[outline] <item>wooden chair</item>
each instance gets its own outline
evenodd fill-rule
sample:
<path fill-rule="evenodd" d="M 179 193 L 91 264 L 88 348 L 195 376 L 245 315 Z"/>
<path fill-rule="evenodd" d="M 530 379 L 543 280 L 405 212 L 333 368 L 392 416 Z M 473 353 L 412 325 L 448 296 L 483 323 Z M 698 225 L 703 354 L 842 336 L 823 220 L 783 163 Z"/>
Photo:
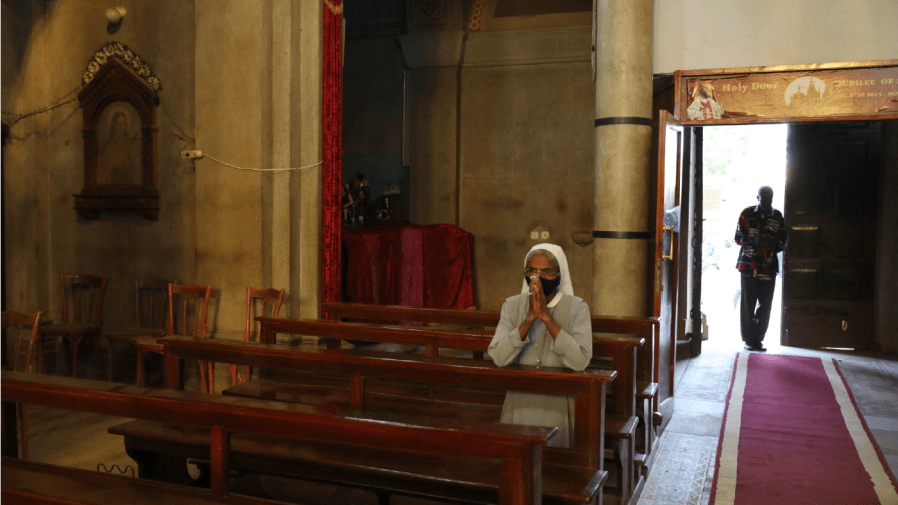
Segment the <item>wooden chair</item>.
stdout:
<path fill-rule="evenodd" d="M 12 359 L 12 370 L 17 371 L 22 336 L 24 332 L 29 332 L 29 341 L 25 364 L 25 373 L 33 373 L 32 358 L 34 345 L 39 336 L 39 328 L 42 315 L 40 311 L 34 314 L 25 313 L 16 311 L 3 311 L 0 315 L 2 322 L 0 330 L 3 336 L 3 350 L 6 351 L 6 338 L 8 330 L 15 330 L 15 353 Z M 29 460 L 28 441 L 27 404 L 20 404 L 18 411 L 19 422 L 21 427 L 22 443 L 22 460 Z"/>
<path fill-rule="evenodd" d="M 166 335 L 167 315 L 168 304 L 167 295 L 169 280 L 149 280 L 137 281 L 135 298 L 136 302 L 135 318 L 134 327 L 112 331 L 106 333 L 108 355 L 108 380 L 113 381 L 113 361 L 115 343 L 123 343 L 136 346 L 136 340 L 141 337 L 161 337 Z"/>
<path fill-rule="evenodd" d="M 34 314 L 30 314 L 16 311 L 2 311 L 2 319 L 3 351 L 7 351 L 6 335 L 7 337 L 7 330 L 11 329 L 15 331 L 14 355 L 12 357 L 11 364 L 12 370 L 18 370 L 18 362 L 21 351 L 21 341 L 24 332 L 29 331 L 29 340 L 26 357 L 25 368 L 25 373 L 33 373 L 32 357 L 35 343 L 39 337 L 40 330 L 39 330 L 42 314 L 40 311 Z"/>
<path fill-rule="evenodd" d="M 168 316 L 165 334 L 205 338 L 207 328 L 206 323 L 208 306 L 211 293 L 211 286 L 192 284 L 179 285 L 174 283 L 169 283 L 167 287 L 168 295 Z M 137 361 L 137 385 L 144 386 L 144 380 L 143 367 L 147 353 L 163 354 L 164 350 L 162 345 L 156 341 L 160 337 L 143 336 L 135 339 L 138 352 Z M 211 364 L 200 361 L 200 374 L 204 391 L 210 394 L 213 390 L 212 369 Z M 175 297 L 180 297 L 179 304 L 175 303 Z"/>
<path fill-rule="evenodd" d="M 98 370 L 102 370 L 98 341 L 103 320 L 103 303 L 107 282 L 105 277 L 89 275 L 60 275 L 60 285 L 62 297 L 61 323 L 48 325 L 41 327 L 38 335 L 39 371 L 43 374 L 44 342 L 47 337 L 61 337 L 66 347 L 66 354 L 70 359 L 70 374 L 75 378 L 77 371 L 77 359 L 81 341 L 86 337 L 94 337 L 95 358 Z"/>
<path fill-rule="evenodd" d="M 278 316 L 284 293 L 284 289 L 278 290 L 274 288 L 260 289 L 249 287 L 247 289 L 246 314 L 246 324 L 243 339 L 243 341 L 259 341 L 258 334 L 253 339 L 253 332 L 254 322 L 253 311 L 256 300 L 261 300 L 261 304 L 259 316 L 265 316 L 274 317 Z M 232 386 L 236 386 L 238 382 L 242 383 L 250 380 L 251 372 L 251 367 L 246 365 L 246 374 L 245 378 L 241 375 L 237 365 L 228 365 L 232 380 Z M 269 310 L 266 314 L 266 306 Z"/>

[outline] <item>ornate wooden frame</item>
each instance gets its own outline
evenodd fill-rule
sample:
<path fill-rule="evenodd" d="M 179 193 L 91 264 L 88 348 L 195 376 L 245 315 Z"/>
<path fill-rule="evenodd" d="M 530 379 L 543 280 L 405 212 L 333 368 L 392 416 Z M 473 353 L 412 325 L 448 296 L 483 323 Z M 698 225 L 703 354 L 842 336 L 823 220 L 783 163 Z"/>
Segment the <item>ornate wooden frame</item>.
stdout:
<path fill-rule="evenodd" d="M 158 220 L 160 194 L 157 188 L 156 155 L 156 108 L 159 102 L 157 91 L 122 60 L 111 56 L 105 65 L 95 73 L 79 94 L 83 116 L 84 160 L 84 187 L 81 193 L 75 195 L 75 209 L 80 216 L 86 219 L 97 219 L 100 212 L 135 213 L 147 219 Z M 102 184 L 98 181 L 99 159 L 99 145 L 98 132 L 100 116 L 105 108 L 115 102 L 125 102 L 134 107 L 140 117 L 141 145 L 141 175 L 139 184 Z"/>

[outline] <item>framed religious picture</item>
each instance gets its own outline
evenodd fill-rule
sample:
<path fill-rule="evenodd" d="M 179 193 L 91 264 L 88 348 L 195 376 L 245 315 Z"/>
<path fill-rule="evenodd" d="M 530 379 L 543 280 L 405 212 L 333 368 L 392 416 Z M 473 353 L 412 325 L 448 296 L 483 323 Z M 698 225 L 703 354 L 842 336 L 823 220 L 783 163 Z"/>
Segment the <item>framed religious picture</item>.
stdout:
<path fill-rule="evenodd" d="M 156 169 L 156 112 L 159 82 L 141 59 L 121 43 L 109 43 L 94 55 L 84 75 L 84 87 L 79 95 L 83 116 L 84 160 L 84 186 L 80 194 L 75 195 L 75 209 L 82 218 L 97 219 L 102 212 L 135 213 L 147 219 L 158 220 L 159 204 Z"/>

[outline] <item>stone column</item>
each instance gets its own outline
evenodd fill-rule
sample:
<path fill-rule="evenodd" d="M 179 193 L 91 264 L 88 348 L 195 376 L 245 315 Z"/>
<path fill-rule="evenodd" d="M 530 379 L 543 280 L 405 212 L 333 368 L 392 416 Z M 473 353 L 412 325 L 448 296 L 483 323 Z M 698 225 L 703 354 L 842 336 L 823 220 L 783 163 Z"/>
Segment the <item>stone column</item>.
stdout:
<path fill-rule="evenodd" d="M 653 0 L 597 0 L 596 59 L 596 134 L 594 238 L 593 311 L 600 315 L 644 316 L 650 314 L 650 256 L 654 239 L 650 236 L 652 199 L 652 138 Z"/>
<path fill-rule="evenodd" d="M 198 0 L 196 4 L 196 117 L 197 147 L 225 162 L 247 168 L 286 168 L 314 165 L 321 160 L 321 12 L 323 3 L 303 0 L 276 0 L 261 3 L 253 0 L 232 0 L 224 10 L 217 0 Z M 196 168 L 196 278 L 178 280 L 212 285 L 214 289 L 209 315 L 209 329 L 219 338 L 242 338 L 246 286 L 286 288 L 283 316 L 314 318 L 318 316 L 321 201 L 320 165 L 301 171 L 273 172 L 242 171 L 201 159 Z M 230 41 L 224 50 L 222 40 Z"/>
<path fill-rule="evenodd" d="M 263 162 L 272 168 L 311 166 L 321 160 L 321 21 L 322 3 L 297 0 L 275 0 L 263 4 L 266 18 L 270 23 L 270 39 L 263 46 L 263 59 L 270 65 L 268 87 L 264 95 L 269 102 L 263 110 Z M 263 281 L 268 286 L 287 289 L 281 316 L 318 318 L 321 201 L 320 186 L 321 166 L 314 166 L 305 170 L 266 173 L 263 179 L 262 196 L 263 220 Z"/>
<path fill-rule="evenodd" d="M 197 0 L 196 5 L 195 88 L 196 92 L 195 121 L 197 148 L 220 160 L 237 166 L 257 168 L 263 166 L 263 128 L 270 75 L 262 57 L 268 21 L 258 3 L 250 0 L 232 0 L 224 10 L 217 0 Z M 176 279 L 183 284 L 193 282 L 213 286 L 213 295 L 208 316 L 208 328 L 217 338 L 242 339 L 246 286 L 260 284 L 262 280 L 262 211 L 261 198 L 262 176 L 259 172 L 238 170 L 218 164 L 207 158 L 197 162 L 195 171 L 196 267 L 194 279 Z"/>
<path fill-rule="evenodd" d="M 299 177 L 294 177 L 294 187 L 292 205 L 292 250 L 297 252 L 293 257 L 292 291 L 290 317 L 315 318 L 319 317 L 321 285 L 320 281 L 322 200 L 321 195 L 322 166 L 318 165 L 313 168 L 299 172 Z M 297 138 L 292 156 L 302 166 L 308 166 L 322 161 L 322 74 L 323 2 L 310 2 L 306 0 L 293 0 L 301 7 L 299 15 L 300 28 L 297 52 L 301 57 L 301 62 L 295 70 L 299 89 L 298 106 L 292 112 L 293 124 L 298 125 Z"/>

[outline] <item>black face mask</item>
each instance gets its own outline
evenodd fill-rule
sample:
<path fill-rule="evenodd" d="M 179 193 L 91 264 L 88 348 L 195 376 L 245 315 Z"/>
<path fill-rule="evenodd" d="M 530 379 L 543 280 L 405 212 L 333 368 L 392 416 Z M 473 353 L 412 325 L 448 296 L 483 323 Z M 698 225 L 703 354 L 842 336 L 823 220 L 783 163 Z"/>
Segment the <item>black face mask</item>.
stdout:
<path fill-rule="evenodd" d="M 561 279 L 561 275 L 551 280 L 539 277 L 540 282 L 544 295 L 548 297 L 556 291 L 560 285 Z M 525 275 L 525 279 L 529 287 L 531 282 L 531 278 Z"/>

